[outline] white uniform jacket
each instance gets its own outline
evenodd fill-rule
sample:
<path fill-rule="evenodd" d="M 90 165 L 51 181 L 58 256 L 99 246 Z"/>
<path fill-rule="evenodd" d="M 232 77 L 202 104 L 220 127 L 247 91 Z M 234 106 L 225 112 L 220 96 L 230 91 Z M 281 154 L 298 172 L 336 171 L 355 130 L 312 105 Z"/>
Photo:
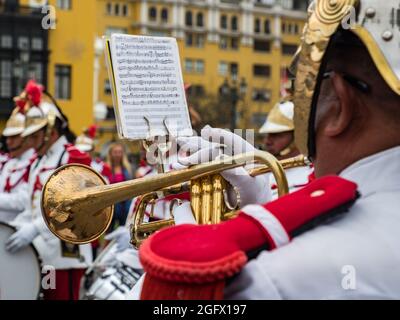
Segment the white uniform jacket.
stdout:
<path fill-rule="evenodd" d="M 332 223 L 320 226 L 295 238 L 289 244 L 271 252 L 264 251 L 255 259 L 249 262 L 238 276 L 225 290 L 225 297 L 232 299 L 361 299 L 366 298 L 381 299 L 400 299 L 400 239 L 399 235 L 400 225 L 400 146 L 376 154 L 356 162 L 343 171 L 340 176 L 357 183 L 361 197 L 342 218 Z"/>
<path fill-rule="evenodd" d="M 35 153 L 34 149 L 29 149 L 23 153 L 20 157 L 11 159 L 5 164 L 0 176 L 0 221 L 4 222 L 8 222 L 12 220 L 25 209 L 29 201 L 28 188 L 28 180 L 30 167 L 34 159 Z"/>
<path fill-rule="evenodd" d="M 55 236 L 51 232 L 46 225 L 42 216 L 40 203 L 42 189 L 48 178 L 53 173 L 55 169 L 69 162 L 69 153 L 67 149 L 68 142 L 63 135 L 53 144 L 45 155 L 32 164 L 28 185 L 31 198 L 28 208 L 15 219 L 12 224 L 18 227 L 24 223 L 34 223 L 40 234 L 34 239 L 33 243 L 38 251 L 44 265 L 51 265 L 58 269 L 86 268 L 92 261 L 91 245 L 89 244 L 79 246 L 74 246 L 61 241 Z"/>

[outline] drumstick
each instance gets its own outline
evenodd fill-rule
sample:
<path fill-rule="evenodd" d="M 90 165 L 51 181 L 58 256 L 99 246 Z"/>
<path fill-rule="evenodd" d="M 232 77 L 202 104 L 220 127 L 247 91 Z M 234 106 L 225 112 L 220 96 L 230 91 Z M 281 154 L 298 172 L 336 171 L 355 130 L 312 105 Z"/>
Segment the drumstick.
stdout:
<path fill-rule="evenodd" d="M 107 246 L 97 257 L 90 267 L 86 270 L 85 275 L 85 276 L 89 275 L 92 271 L 97 265 L 100 261 L 105 255 L 112 247 L 116 242 L 118 240 L 114 239 L 107 245 Z"/>

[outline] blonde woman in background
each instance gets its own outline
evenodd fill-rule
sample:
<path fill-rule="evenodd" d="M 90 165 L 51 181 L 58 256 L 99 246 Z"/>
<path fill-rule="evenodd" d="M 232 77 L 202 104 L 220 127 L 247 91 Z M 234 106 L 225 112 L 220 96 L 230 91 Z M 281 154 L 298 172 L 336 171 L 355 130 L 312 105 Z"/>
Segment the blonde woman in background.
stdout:
<path fill-rule="evenodd" d="M 123 144 L 119 142 L 115 142 L 110 145 L 107 154 L 106 162 L 110 167 L 112 172 L 111 173 L 110 184 L 117 183 L 125 181 L 132 179 L 132 169 L 127 157 L 127 155 Z M 131 201 L 130 200 L 122 202 L 115 204 L 114 214 L 112 222 L 108 231 L 111 232 L 118 226 L 124 225 L 128 214 Z"/>

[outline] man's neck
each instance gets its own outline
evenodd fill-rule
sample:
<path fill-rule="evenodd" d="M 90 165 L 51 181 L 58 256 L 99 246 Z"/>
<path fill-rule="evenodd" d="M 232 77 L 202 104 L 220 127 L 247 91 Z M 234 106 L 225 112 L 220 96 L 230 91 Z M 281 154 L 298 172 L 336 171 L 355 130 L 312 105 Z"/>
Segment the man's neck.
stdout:
<path fill-rule="evenodd" d="M 397 133 L 396 137 L 385 134 L 385 136 L 381 130 L 381 134 L 371 132 L 368 136 L 363 138 L 350 140 L 351 139 L 344 139 L 339 143 L 333 144 L 328 147 L 322 145 L 325 143 L 323 141 L 319 144 L 321 149 L 319 152 L 317 144 L 317 156 L 314 161 L 316 178 L 330 174 L 340 174 L 345 169 L 354 163 L 360 160 L 385 150 L 387 150 L 400 145 L 400 137 Z"/>

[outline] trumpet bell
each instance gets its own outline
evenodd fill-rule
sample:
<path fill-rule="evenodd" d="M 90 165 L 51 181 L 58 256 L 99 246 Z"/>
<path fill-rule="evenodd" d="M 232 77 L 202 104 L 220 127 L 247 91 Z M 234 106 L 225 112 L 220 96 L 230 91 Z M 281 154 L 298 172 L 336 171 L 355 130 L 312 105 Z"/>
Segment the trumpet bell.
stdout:
<path fill-rule="evenodd" d="M 41 201 L 42 215 L 48 227 L 53 234 L 64 241 L 75 244 L 83 244 L 88 243 L 100 237 L 108 228 L 111 223 L 113 214 L 113 205 L 96 211 L 92 206 L 86 207 L 92 212 L 83 212 L 86 210 L 80 206 L 71 206 L 72 200 L 71 195 L 79 195 L 80 192 L 92 187 L 103 186 L 107 184 L 104 178 L 89 166 L 73 164 L 64 166 L 56 170 L 46 183 L 43 189 Z"/>

